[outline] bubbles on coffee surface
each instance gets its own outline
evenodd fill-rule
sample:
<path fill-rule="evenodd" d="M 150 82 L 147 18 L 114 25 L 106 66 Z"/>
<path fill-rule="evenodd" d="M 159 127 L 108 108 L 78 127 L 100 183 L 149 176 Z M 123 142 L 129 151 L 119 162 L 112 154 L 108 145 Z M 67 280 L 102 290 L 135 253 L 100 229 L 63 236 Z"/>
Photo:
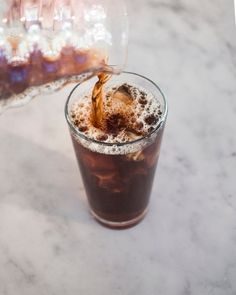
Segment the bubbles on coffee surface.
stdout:
<path fill-rule="evenodd" d="M 145 90 L 130 84 L 125 83 L 121 85 L 106 86 L 104 90 L 103 105 L 103 117 L 102 122 L 99 128 L 94 126 L 92 122 L 91 99 L 91 95 L 87 93 L 82 97 L 78 97 L 78 101 L 73 104 L 70 114 L 70 118 L 76 129 L 86 136 L 86 137 L 96 141 L 110 143 L 118 143 L 131 142 L 137 140 L 146 136 L 154 130 L 158 125 L 162 117 L 162 107 L 158 100 L 150 93 Z"/>

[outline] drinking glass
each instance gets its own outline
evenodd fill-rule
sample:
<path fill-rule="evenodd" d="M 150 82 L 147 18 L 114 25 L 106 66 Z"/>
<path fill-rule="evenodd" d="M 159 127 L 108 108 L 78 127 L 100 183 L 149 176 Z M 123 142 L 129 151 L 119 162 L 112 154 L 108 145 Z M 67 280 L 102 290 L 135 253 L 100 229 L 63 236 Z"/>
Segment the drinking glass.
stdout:
<path fill-rule="evenodd" d="M 122 75 L 114 76 L 107 82 L 106 87 L 109 88 L 126 83 L 133 85 L 139 89 L 144 89 L 154 97 L 160 103 L 160 115 L 158 124 L 155 128 L 151 128 L 148 134 L 140 138 L 122 143 L 110 143 L 93 139 L 80 132 L 73 122 L 71 115 L 71 111 L 75 102 L 83 102 L 84 94 L 90 94 L 95 83 L 93 79 L 79 84 L 73 89 L 66 103 L 65 110 L 65 114 L 68 124 L 74 148 L 90 207 L 91 213 L 97 221 L 108 227 L 115 228 L 126 228 L 134 225 L 138 223 L 143 219 L 147 212 L 151 192 L 155 173 L 160 152 L 162 138 L 164 130 L 167 114 L 167 104 L 164 95 L 158 86 L 150 80 L 138 74 L 123 71 Z"/>

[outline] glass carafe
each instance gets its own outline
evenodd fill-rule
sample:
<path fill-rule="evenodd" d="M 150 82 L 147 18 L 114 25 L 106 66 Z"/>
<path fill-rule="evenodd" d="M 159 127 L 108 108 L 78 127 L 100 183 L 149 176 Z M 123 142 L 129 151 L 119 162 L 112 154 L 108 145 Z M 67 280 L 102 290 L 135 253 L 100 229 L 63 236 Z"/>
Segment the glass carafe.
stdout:
<path fill-rule="evenodd" d="M 79 82 L 85 80 L 101 71 L 115 73 L 121 72 L 125 64 L 127 53 L 128 34 L 127 15 L 124 1 L 103 0 L 1 0 L 0 5 L 0 112 L 8 107 L 23 105 L 37 95 L 61 89 L 65 85 L 72 82 Z"/>

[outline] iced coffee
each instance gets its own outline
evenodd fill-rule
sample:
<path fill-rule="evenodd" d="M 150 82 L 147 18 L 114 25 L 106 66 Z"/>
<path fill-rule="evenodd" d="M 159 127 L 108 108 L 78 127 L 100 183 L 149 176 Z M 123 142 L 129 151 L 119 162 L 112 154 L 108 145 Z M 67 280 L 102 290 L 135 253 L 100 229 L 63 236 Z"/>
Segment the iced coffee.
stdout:
<path fill-rule="evenodd" d="M 158 87 L 148 79 L 132 73 L 124 73 L 119 76 L 100 75 L 94 89 L 92 90 L 94 81 L 83 82 L 73 90 L 66 104 L 66 117 L 69 124 L 74 147 L 92 214 L 100 223 L 113 228 L 125 228 L 137 224 L 147 213 L 150 196 L 160 150 L 167 112 L 165 99 Z"/>

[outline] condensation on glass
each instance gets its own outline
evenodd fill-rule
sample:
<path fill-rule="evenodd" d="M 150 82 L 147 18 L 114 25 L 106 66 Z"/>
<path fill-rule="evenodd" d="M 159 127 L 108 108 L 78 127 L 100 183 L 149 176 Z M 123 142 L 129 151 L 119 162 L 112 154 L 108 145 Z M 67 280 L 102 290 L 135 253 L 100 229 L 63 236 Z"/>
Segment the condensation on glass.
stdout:
<path fill-rule="evenodd" d="M 122 70 L 126 60 L 127 40 L 127 15 L 123 1 L 103 0 L 6 0 L 1 0 L 0 5 L 0 111 L 10 106 L 18 106 L 24 104 L 34 97 L 40 94 L 61 89 L 66 84 L 87 79 L 102 70 L 118 73 Z"/>

